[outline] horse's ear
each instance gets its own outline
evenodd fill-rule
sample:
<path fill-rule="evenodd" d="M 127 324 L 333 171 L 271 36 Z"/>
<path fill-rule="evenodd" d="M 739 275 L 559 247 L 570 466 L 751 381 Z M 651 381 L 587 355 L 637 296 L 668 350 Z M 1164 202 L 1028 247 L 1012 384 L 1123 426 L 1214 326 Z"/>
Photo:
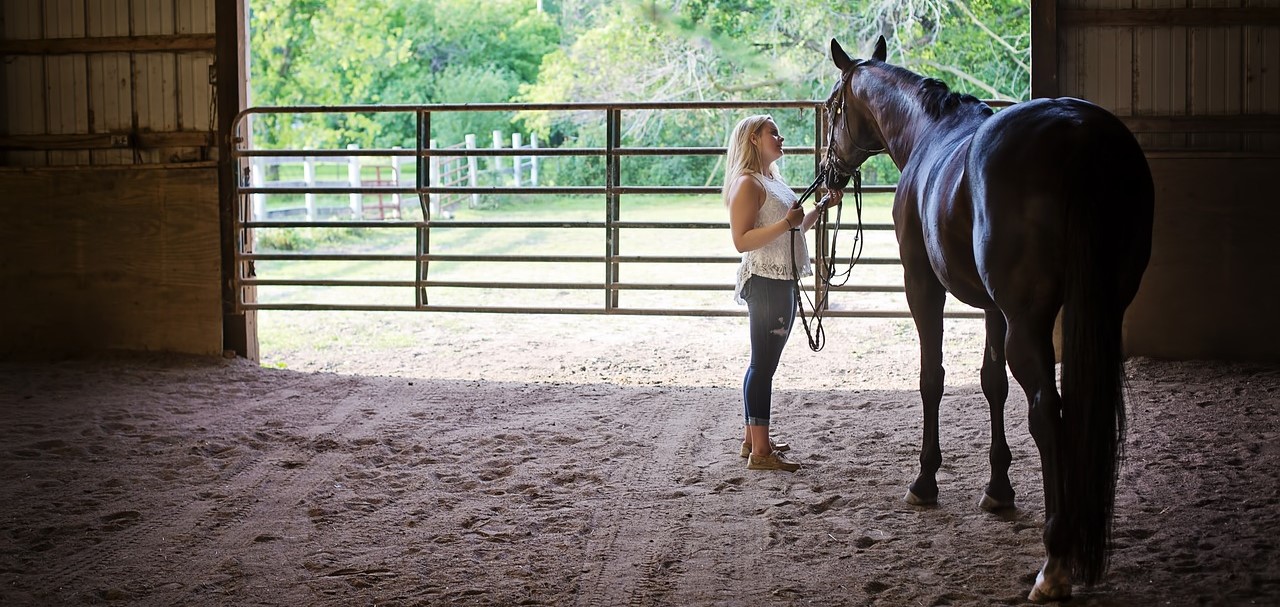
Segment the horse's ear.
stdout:
<path fill-rule="evenodd" d="M 835 65 L 843 72 L 848 70 L 854 63 L 835 38 L 832 38 L 830 43 L 831 57 Z"/>
<path fill-rule="evenodd" d="M 878 39 L 876 43 L 872 58 L 882 62 L 886 60 L 887 56 L 886 40 L 882 34 Z"/>

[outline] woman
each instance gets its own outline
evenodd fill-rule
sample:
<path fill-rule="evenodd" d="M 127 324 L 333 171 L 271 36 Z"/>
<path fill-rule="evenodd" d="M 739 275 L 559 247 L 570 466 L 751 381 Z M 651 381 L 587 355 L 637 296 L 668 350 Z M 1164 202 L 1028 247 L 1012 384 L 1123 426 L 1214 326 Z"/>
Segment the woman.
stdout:
<path fill-rule="evenodd" d="M 743 395 L 745 424 L 741 455 L 748 460 L 747 469 L 796 471 L 801 466 L 781 454 L 791 448 L 786 443 L 774 442 L 769 433 L 772 380 L 795 318 L 798 293 L 796 279 L 812 275 L 804 233 L 818 221 L 822 207 L 818 207 L 806 214 L 796 203 L 797 195 L 780 178 L 776 161 L 783 156 L 783 139 L 775 122 L 767 115 L 755 115 L 741 120 L 731 134 L 727 148 L 725 177 L 722 195 L 729 212 L 734 247 L 744 255 L 737 276 L 735 300 L 748 306 L 751 350 L 751 359 L 744 378 Z M 829 204 L 839 204 L 840 192 L 832 192 Z"/>

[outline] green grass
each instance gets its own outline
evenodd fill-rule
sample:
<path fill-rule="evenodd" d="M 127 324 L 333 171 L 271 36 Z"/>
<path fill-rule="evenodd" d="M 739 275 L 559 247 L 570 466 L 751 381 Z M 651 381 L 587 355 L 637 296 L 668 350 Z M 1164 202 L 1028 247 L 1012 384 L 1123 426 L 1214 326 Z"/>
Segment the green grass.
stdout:
<path fill-rule="evenodd" d="M 607 247 L 605 230 L 594 228 L 451 228 L 448 221 L 439 221 L 430 229 L 428 251 L 435 254 L 521 256 L 604 256 Z M 257 252 L 414 254 L 416 241 L 413 229 L 273 228 L 256 230 Z M 428 279 L 497 282 L 557 282 L 604 283 L 605 267 L 599 263 L 547 262 L 433 262 L 427 268 Z M 486 208 L 459 208 L 454 221 L 533 221 L 604 222 L 605 208 L 603 196 L 543 196 Z M 622 255 L 657 256 L 736 257 L 726 228 L 703 229 L 623 229 L 620 235 L 619 251 Z M 431 305 L 550 307 L 602 307 L 604 294 L 596 290 L 518 290 L 432 287 L 428 292 Z M 362 260 L 358 261 L 261 261 L 256 264 L 256 276 L 263 279 L 361 280 L 413 280 L 417 267 L 413 262 Z M 621 221 L 727 223 L 727 213 L 717 195 L 645 196 L 624 196 L 620 211 Z M 412 288 L 265 286 L 258 288 L 258 302 L 289 303 L 413 305 L 414 295 Z M 620 268 L 620 280 L 625 283 L 679 284 L 683 283 L 732 284 L 734 263 L 627 263 Z M 623 291 L 621 305 L 628 307 L 660 307 L 725 308 L 734 305 L 725 291 Z M 900 284 L 900 270 L 890 266 L 864 266 L 852 282 L 862 284 Z M 889 223 L 890 194 L 866 195 L 863 214 L 865 223 Z M 868 233 L 864 257 L 896 256 L 891 232 Z M 847 229 L 841 235 L 839 255 L 847 256 L 853 233 Z M 844 222 L 853 222 L 852 204 L 845 211 Z"/>
<path fill-rule="evenodd" d="M 413 314 L 375 314 L 353 311 L 296 312 L 263 310 L 259 317 L 259 339 L 263 352 L 339 352 L 355 346 L 393 351 L 413 348 L 424 317 Z M 451 228 L 442 220 L 430 229 L 429 252 L 440 254 L 557 256 L 562 255 L 605 255 L 605 230 L 574 228 Z M 391 253 L 411 255 L 416 251 L 414 229 L 307 228 L 255 230 L 257 252 L 324 253 Z M 501 262 L 495 263 L 435 262 L 428 267 L 429 279 L 504 282 L 565 282 L 604 283 L 605 266 L 600 263 Z M 554 196 L 542 195 L 475 209 L 460 206 L 454 221 L 533 221 L 604 222 L 605 208 L 603 196 Z M 736 257 L 726 227 L 708 229 L 623 229 L 619 246 L 622 255 Z M 603 308 L 603 291 L 430 288 L 429 303 L 439 305 Z M 413 280 L 417 267 L 413 262 L 359 261 L 257 261 L 256 276 L 265 279 L 363 280 Z M 727 223 L 727 212 L 716 195 L 623 196 L 620 215 L 622 221 Z M 265 303 L 378 304 L 413 305 L 413 288 L 259 286 L 256 300 Z M 619 269 L 623 283 L 699 283 L 732 285 L 736 263 L 694 264 L 628 263 Z M 619 304 L 629 308 L 738 309 L 728 291 L 622 291 Z M 837 294 L 833 296 L 833 304 L 859 308 L 906 308 L 901 294 Z M 858 265 L 849 284 L 901 284 L 901 268 L 895 265 Z M 896 257 L 896 245 L 891 231 L 868 232 L 864 257 Z M 891 194 L 865 196 L 864 223 L 890 223 Z M 430 317 L 432 330 L 466 332 L 479 316 L 466 314 L 438 314 Z M 840 234 L 839 256 L 847 257 L 852 240 L 852 230 Z M 853 223 L 852 196 L 848 197 L 843 221 Z"/>

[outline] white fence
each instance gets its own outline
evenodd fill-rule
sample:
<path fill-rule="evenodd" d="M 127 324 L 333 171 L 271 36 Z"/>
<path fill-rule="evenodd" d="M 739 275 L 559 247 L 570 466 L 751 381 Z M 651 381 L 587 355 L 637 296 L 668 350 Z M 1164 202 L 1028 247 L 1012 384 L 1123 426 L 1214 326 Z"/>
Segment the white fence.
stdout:
<path fill-rule="evenodd" d="M 341 216 L 357 219 L 401 218 L 404 200 L 401 194 L 373 194 L 349 193 L 346 206 L 318 206 L 317 196 L 324 188 L 397 187 L 415 187 L 417 178 L 405 173 L 416 171 L 412 156 L 354 156 L 253 157 L 249 183 L 254 188 L 267 186 L 304 188 L 302 206 L 268 205 L 267 194 L 252 193 L 253 220 L 306 216 L 307 221 Z M 539 185 L 539 158 L 534 151 L 538 149 L 537 136 L 531 133 L 527 144 L 519 132 L 510 135 L 511 149 L 531 149 L 531 155 L 486 158 L 482 169 L 480 157 L 430 156 L 429 162 L 430 187 L 499 185 L 534 186 Z M 429 205 L 432 217 L 451 217 L 458 206 L 465 202 L 473 209 L 481 204 L 481 193 L 466 194 L 430 194 Z M 463 143 L 439 148 L 435 139 L 430 141 L 431 149 L 478 149 L 476 135 L 467 134 Z M 296 173 L 300 165 L 302 180 L 266 179 L 269 174 Z M 504 149 L 506 141 L 502 131 L 493 131 L 492 149 Z M 359 150 L 357 144 L 348 144 L 347 150 Z"/>

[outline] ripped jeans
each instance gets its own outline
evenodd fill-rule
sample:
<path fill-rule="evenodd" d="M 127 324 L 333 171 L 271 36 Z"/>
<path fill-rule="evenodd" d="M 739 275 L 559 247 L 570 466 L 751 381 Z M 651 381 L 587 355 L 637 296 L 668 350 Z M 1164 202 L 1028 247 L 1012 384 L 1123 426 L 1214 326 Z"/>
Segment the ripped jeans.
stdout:
<path fill-rule="evenodd" d="M 744 416 L 746 425 L 769 426 L 773 377 L 790 333 L 796 314 L 797 285 L 795 281 L 772 279 L 752 275 L 742 287 L 742 296 L 748 305 L 751 352 L 751 359 L 744 378 L 743 387 Z"/>

